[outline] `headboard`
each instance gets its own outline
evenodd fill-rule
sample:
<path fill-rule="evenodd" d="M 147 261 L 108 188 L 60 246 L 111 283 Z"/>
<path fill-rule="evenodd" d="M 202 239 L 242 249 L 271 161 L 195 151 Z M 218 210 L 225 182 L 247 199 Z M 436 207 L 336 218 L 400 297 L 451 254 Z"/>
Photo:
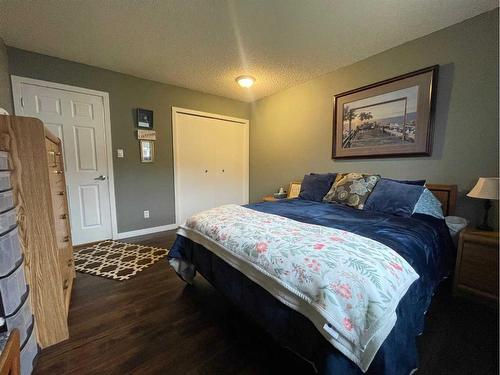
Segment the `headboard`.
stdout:
<path fill-rule="evenodd" d="M 432 184 L 426 184 L 425 186 L 435 195 L 442 205 L 443 212 L 445 216 L 449 216 L 454 214 L 456 205 L 457 191 L 457 185 Z"/>

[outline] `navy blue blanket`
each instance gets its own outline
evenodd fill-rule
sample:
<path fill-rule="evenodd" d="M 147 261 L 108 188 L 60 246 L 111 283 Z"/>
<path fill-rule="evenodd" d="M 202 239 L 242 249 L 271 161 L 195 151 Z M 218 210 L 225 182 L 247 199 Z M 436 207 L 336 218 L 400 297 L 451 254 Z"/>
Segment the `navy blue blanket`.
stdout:
<path fill-rule="evenodd" d="M 425 215 L 415 215 L 409 218 L 400 217 L 369 211 L 358 210 L 338 204 L 329 204 L 297 199 L 253 204 L 246 207 L 259 211 L 286 217 L 297 221 L 341 229 L 375 240 L 388 246 L 405 258 L 420 277 L 410 288 L 398 305 L 397 312 L 398 319 L 394 328 L 380 349 L 367 372 L 369 374 L 408 374 L 418 366 L 415 337 L 423 331 L 425 313 L 439 282 L 450 273 L 454 257 L 454 248 L 445 221 Z M 234 303 L 251 317 L 258 318 L 258 322 L 282 344 L 292 349 L 313 363 L 322 374 L 361 374 L 361 370 L 326 341 L 310 322 L 300 314 L 282 304 L 263 289 L 201 246 L 179 235 L 169 254 L 169 258 L 180 258 L 194 264 L 199 272 Z M 300 335 L 292 334 L 300 331 Z"/>

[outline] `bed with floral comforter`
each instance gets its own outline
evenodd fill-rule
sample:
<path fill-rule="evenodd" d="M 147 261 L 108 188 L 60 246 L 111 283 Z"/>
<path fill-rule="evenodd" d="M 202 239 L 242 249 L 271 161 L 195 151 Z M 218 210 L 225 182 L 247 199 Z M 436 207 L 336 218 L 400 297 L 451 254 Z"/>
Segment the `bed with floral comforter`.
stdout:
<path fill-rule="evenodd" d="M 322 373 L 408 373 L 418 366 L 414 338 L 423 329 L 423 317 L 437 284 L 449 270 L 452 249 L 444 222 L 424 215 L 408 218 L 402 218 L 335 205 L 299 200 L 288 200 L 283 202 L 258 204 L 245 207 L 229 205 L 195 215 L 179 230 L 179 236 L 169 256 L 172 265 L 188 282 L 196 269 L 239 306 L 253 316 L 280 342 L 311 361 Z M 274 302 L 265 295 L 267 316 L 259 313 L 235 292 L 235 286 L 255 283 L 273 296 Z M 308 341 L 309 349 L 286 332 L 297 327 L 274 325 L 271 304 L 280 315 L 285 312 L 295 318 L 288 320 L 299 325 L 310 325 L 310 337 L 301 339 Z M 236 272 L 224 272 L 224 267 L 232 267 Z M 232 283 L 232 288 L 224 287 L 225 283 Z M 220 271 L 214 270 L 214 264 L 218 264 Z M 402 337 L 407 342 L 401 346 Z M 392 341 L 400 342 L 396 347 Z"/>

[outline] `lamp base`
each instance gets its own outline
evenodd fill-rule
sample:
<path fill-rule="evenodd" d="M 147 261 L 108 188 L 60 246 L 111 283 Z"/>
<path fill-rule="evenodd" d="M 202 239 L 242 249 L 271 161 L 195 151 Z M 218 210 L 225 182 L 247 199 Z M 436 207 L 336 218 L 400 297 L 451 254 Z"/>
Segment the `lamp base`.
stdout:
<path fill-rule="evenodd" d="M 488 199 L 486 199 L 484 205 L 484 214 L 483 221 L 479 226 L 478 224 L 477 229 L 485 231 L 493 231 L 493 228 L 488 225 L 488 212 L 492 205 L 490 200 Z"/>

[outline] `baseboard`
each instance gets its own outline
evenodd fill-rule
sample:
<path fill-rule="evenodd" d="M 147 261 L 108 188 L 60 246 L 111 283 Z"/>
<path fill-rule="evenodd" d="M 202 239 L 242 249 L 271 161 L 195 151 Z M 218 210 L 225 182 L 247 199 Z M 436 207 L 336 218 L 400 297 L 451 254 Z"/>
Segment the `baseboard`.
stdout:
<path fill-rule="evenodd" d="M 177 224 L 167 224 L 169 225 L 158 226 L 156 227 L 146 228 L 138 230 L 117 233 L 114 237 L 115 240 L 120 239 L 145 235 L 159 232 L 171 230 L 179 228 Z"/>

